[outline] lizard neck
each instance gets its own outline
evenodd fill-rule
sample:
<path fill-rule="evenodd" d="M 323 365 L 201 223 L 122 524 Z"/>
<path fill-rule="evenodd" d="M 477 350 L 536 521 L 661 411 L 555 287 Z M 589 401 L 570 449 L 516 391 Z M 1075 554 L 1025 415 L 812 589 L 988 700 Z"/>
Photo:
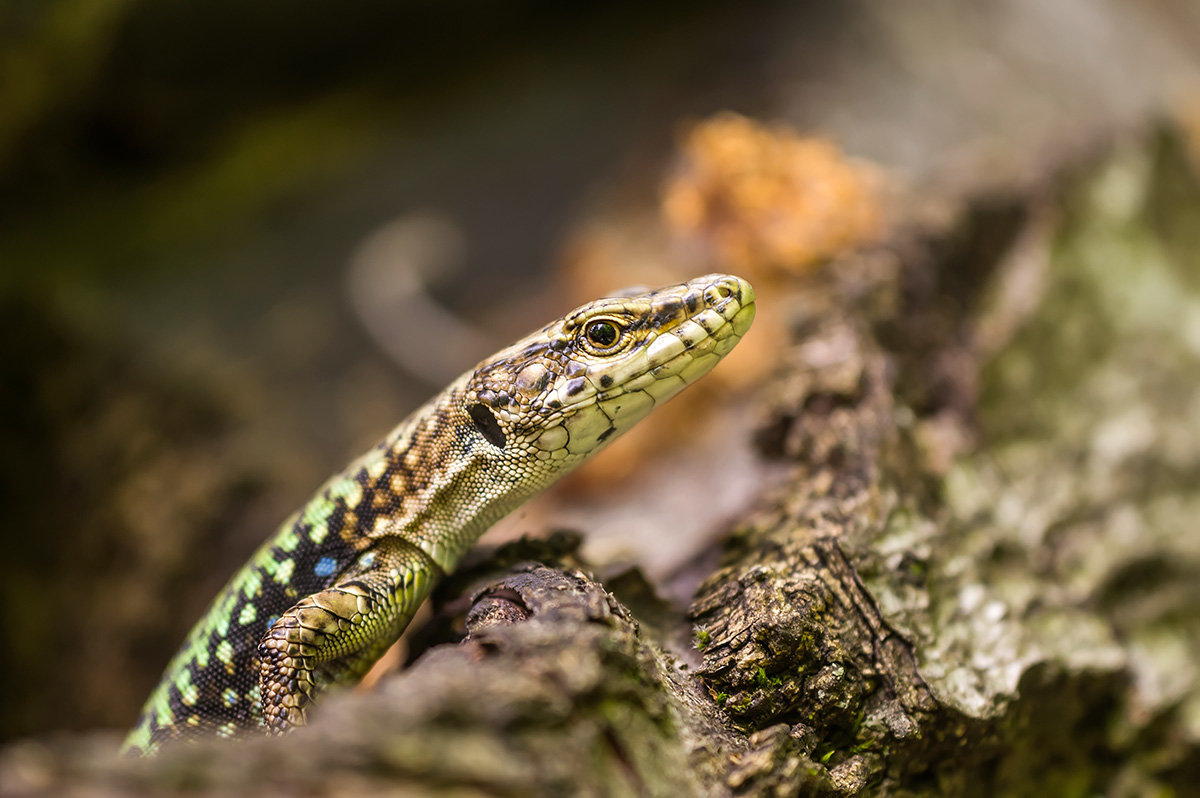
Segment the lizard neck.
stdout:
<path fill-rule="evenodd" d="M 446 573 L 452 571 L 459 558 L 490 526 L 547 484 L 514 467 L 504 456 L 503 451 L 485 439 L 464 409 L 464 387 L 470 375 L 465 375 L 416 412 L 381 443 L 354 476 L 365 486 L 356 513 L 366 522 L 364 530 L 370 539 L 397 536 L 424 550 Z"/>

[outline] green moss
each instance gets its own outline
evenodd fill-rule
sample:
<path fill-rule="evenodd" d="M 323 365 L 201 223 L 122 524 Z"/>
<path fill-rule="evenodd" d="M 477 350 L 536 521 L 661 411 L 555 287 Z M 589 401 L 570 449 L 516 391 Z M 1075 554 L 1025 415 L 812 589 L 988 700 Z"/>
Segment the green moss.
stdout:
<path fill-rule="evenodd" d="M 781 677 L 768 677 L 763 667 L 759 666 L 755 673 L 755 682 L 758 687 L 764 689 L 772 687 L 779 687 L 782 683 Z"/>

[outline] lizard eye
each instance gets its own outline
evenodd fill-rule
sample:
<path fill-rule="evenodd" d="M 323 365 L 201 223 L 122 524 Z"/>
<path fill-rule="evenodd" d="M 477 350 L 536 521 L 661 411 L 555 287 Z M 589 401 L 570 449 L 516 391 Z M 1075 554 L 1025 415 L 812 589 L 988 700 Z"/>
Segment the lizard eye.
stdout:
<path fill-rule="evenodd" d="M 593 346 L 600 350 L 606 350 L 611 348 L 619 341 L 620 331 L 616 324 L 608 320 L 596 320 L 587 324 L 584 332 L 587 339 Z"/>

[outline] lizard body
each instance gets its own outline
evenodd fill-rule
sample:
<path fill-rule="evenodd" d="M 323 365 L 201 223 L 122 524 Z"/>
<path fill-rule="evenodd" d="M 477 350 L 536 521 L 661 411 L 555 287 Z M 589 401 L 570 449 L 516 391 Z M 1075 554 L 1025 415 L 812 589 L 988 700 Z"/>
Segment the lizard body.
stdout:
<path fill-rule="evenodd" d="M 356 683 L 400 634 L 434 585 L 490 525 L 590 456 L 687 385 L 709 371 L 740 340 L 754 317 L 754 294 L 750 285 L 736 276 L 712 275 L 635 296 L 602 299 L 579 308 L 479 364 L 411 415 L 376 446 L 331 479 L 265 543 L 221 591 L 172 659 L 124 744 L 127 751 L 150 755 L 167 741 L 203 736 L 230 736 L 256 729 L 280 733 L 303 723 L 312 699 L 328 686 Z"/>

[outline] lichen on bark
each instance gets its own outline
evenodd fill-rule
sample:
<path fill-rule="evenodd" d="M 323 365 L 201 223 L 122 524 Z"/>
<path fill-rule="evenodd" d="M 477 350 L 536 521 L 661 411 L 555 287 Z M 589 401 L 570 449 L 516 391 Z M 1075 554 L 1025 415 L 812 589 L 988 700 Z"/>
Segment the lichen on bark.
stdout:
<path fill-rule="evenodd" d="M 962 251 L 943 246 L 929 269 L 910 259 L 901 283 L 878 271 L 877 291 L 897 291 L 898 313 L 872 319 L 845 302 L 816 315 L 776 388 L 768 439 L 775 452 L 798 463 L 798 478 L 731 537 L 724 566 L 703 585 L 692 610 L 708 641 L 701 675 L 732 717 L 746 729 L 783 721 L 824 764 L 857 763 L 857 780 L 834 785 L 842 791 L 1050 794 L 1191 789 L 1196 773 L 1200 536 L 1195 534 L 1200 437 L 1198 257 L 1182 242 L 1200 218 L 1195 177 L 1176 138 L 1164 134 L 1128 144 L 1036 191 L 990 198 L 976 206 L 974 237 L 995 245 L 972 253 L 970 291 L 960 294 Z"/>
<path fill-rule="evenodd" d="M 697 591 L 687 619 L 635 571 L 595 576 L 570 535 L 481 553 L 445 585 L 417 661 L 372 691 L 330 696 L 307 728 L 282 739 L 184 746 L 150 762 L 117 762 L 93 743 L 22 743 L 0 757 L 0 791 L 22 794 L 172 793 L 189 790 L 225 794 L 498 794 L 667 795 L 1188 794 L 1200 780 L 1200 539 L 1193 520 L 1200 515 L 1200 367 L 1200 186 L 1177 138 L 1165 133 L 1132 140 L 1043 182 L 977 198 L 947 221 L 909 224 L 887 245 L 837 261 L 779 301 L 792 309 L 794 339 L 781 353 L 778 375 L 764 391 L 758 450 L 789 470 L 727 534 L 718 564 Z"/>

